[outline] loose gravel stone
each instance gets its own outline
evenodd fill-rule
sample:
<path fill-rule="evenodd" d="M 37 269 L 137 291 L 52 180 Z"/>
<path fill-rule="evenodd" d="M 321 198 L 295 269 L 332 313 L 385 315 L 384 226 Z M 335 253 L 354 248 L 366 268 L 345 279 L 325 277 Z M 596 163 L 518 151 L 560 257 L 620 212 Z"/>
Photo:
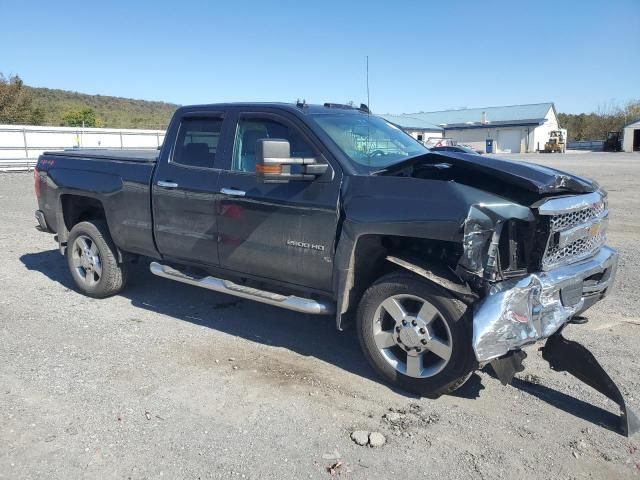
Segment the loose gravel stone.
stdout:
<path fill-rule="evenodd" d="M 387 412 L 383 417 L 387 422 L 391 423 L 395 423 L 399 422 L 402 418 L 402 414 L 395 412 Z"/>
<path fill-rule="evenodd" d="M 368 444 L 369 440 L 369 432 L 365 431 L 363 431 L 357 430 L 359 431 L 354 431 L 351 435 L 351 439 L 357 444 L 361 446 L 364 446 Z"/>
<path fill-rule="evenodd" d="M 369 436 L 369 443 L 371 447 L 379 447 L 383 446 L 386 442 L 385 436 L 378 432 L 372 432 Z"/>

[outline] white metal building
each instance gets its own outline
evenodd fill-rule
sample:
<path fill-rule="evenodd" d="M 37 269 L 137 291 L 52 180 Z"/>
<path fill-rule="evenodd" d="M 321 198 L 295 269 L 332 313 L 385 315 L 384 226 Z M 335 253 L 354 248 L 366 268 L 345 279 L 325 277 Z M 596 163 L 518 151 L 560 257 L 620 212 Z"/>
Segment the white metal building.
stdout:
<path fill-rule="evenodd" d="M 401 127 L 406 132 L 419 141 L 425 142 L 430 138 L 443 138 L 444 128 L 432 124 L 423 120 L 407 115 L 395 115 L 387 114 L 380 116 L 390 122 Z"/>
<path fill-rule="evenodd" d="M 383 117 L 410 131 L 414 125 L 416 121 L 422 121 L 442 128 L 442 135 L 459 143 L 467 144 L 478 150 L 485 151 L 486 139 L 493 139 L 494 152 L 501 153 L 520 153 L 533 152 L 544 149 L 544 145 L 548 141 L 550 132 L 559 128 L 556 109 L 552 101 L 547 103 L 463 109 L 431 112 L 422 112 L 403 115 L 383 115 Z"/>
<path fill-rule="evenodd" d="M 634 122 L 625 126 L 623 132 L 623 143 L 622 147 L 623 151 L 628 152 L 640 151 L 640 119 Z"/>

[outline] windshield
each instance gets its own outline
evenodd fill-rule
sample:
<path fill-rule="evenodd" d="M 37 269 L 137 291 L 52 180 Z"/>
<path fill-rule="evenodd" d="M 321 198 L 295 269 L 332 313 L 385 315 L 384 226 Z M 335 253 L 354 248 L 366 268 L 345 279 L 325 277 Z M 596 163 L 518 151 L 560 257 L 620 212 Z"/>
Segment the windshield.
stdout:
<path fill-rule="evenodd" d="M 320 127 L 338 146 L 356 167 L 359 171 L 368 173 L 379 170 L 412 157 L 430 152 L 427 148 L 400 129 L 381 118 L 372 115 L 356 114 L 351 113 L 347 114 L 317 114 L 311 116 Z"/>

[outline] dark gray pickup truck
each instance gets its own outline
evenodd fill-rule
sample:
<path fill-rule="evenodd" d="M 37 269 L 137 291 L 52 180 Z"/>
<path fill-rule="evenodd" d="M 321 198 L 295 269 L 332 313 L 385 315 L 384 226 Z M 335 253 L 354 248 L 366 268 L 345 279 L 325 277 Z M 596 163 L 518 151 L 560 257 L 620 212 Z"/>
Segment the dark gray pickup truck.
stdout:
<path fill-rule="evenodd" d="M 81 150 L 44 153 L 35 172 L 39 229 L 57 234 L 57 241 L 79 290 L 96 298 L 117 294 L 125 285 L 129 264 L 149 257 L 151 272 L 165 278 L 305 313 L 334 315 L 339 331 L 354 318 L 361 346 L 372 366 L 387 382 L 432 398 L 460 387 L 474 370 L 489 363 L 505 384 L 522 368 L 522 347 L 547 338 L 542 354 L 556 370 L 566 370 L 621 404 L 625 433 L 635 428 L 635 417 L 626 410 L 621 394 L 586 349 L 560 335 L 567 324 L 585 321 L 580 314 L 608 293 L 616 271 L 617 253 L 605 245 L 608 214 L 606 193 L 593 181 L 541 166 L 455 152 L 432 153 L 400 129 L 362 108 L 333 104 L 316 105 L 298 104 L 216 104 L 181 108 L 175 113 L 160 152 Z"/>

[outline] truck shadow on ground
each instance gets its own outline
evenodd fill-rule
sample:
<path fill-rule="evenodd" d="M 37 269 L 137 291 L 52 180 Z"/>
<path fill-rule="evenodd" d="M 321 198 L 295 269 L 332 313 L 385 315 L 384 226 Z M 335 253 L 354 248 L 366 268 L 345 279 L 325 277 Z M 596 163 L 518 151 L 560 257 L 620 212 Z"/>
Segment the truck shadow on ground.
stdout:
<path fill-rule="evenodd" d="M 336 331 L 334 318 L 330 316 L 318 316 L 302 314 L 185 285 L 155 276 L 148 270 L 148 262 L 142 261 L 131 269 L 129 283 L 119 295 L 130 300 L 133 306 L 213 329 L 251 341 L 267 345 L 286 348 L 301 355 L 313 357 L 370 380 L 381 383 L 361 353 L 354 328 L 341 333 Z M 512 386 L 568 413 L 617 432 L 618 417 L 610 412 L 548 387 L 516 378 Z M 70 290 L 77 290 L 65 263 L 57 249 L 24 255 L 19 258 L 27 269 L 39 272 Z M 478 398 L 483 387 L 481 375 L 474 373 L 465 385 L 452 394 L 457 397 L 471 399 Z M 391 389 L 409 398 L 418 398 L 404 391 Z M 494 377 L 490 367 L 481 371 L 489 376 Z"/>
<path fill-rule="evenodd" d="M 213 329 L 254 342 L 276 347 L 282 347 L 302 355 L 316 358 L 373 381 L 380 382 L 362 355 L 355 332 L 351 329 L 341 333 L 336 330 L 335 317 L 299 313 L 187 285 L 155 276 L 149 270 L 149 261 L 142 261 L 131 268 L 127 286 L 119 295 L 129 300 L 133 306 Z M 42 252 L 23 255 L 20 259 L 27 269 L 39 272 L 70 290 L 77 291 L 75 284 L 68 270 L 66 262 L 56 249 Z"/>
<path fill-rule="evenodd" d="M 582 419 L 616 433 L 620 433 L 620 419 L 618 415 L 599 407 L 554 389 L 541 384 L 532 382 L 516 377 L 511 382 L 512 387 L 535 397 L 557 408 Z M 482 371 L 498 381 L 497 377 L 490 366 L 486 366 Z M 569 381 L 579 381 L 571 376 Z"/>

